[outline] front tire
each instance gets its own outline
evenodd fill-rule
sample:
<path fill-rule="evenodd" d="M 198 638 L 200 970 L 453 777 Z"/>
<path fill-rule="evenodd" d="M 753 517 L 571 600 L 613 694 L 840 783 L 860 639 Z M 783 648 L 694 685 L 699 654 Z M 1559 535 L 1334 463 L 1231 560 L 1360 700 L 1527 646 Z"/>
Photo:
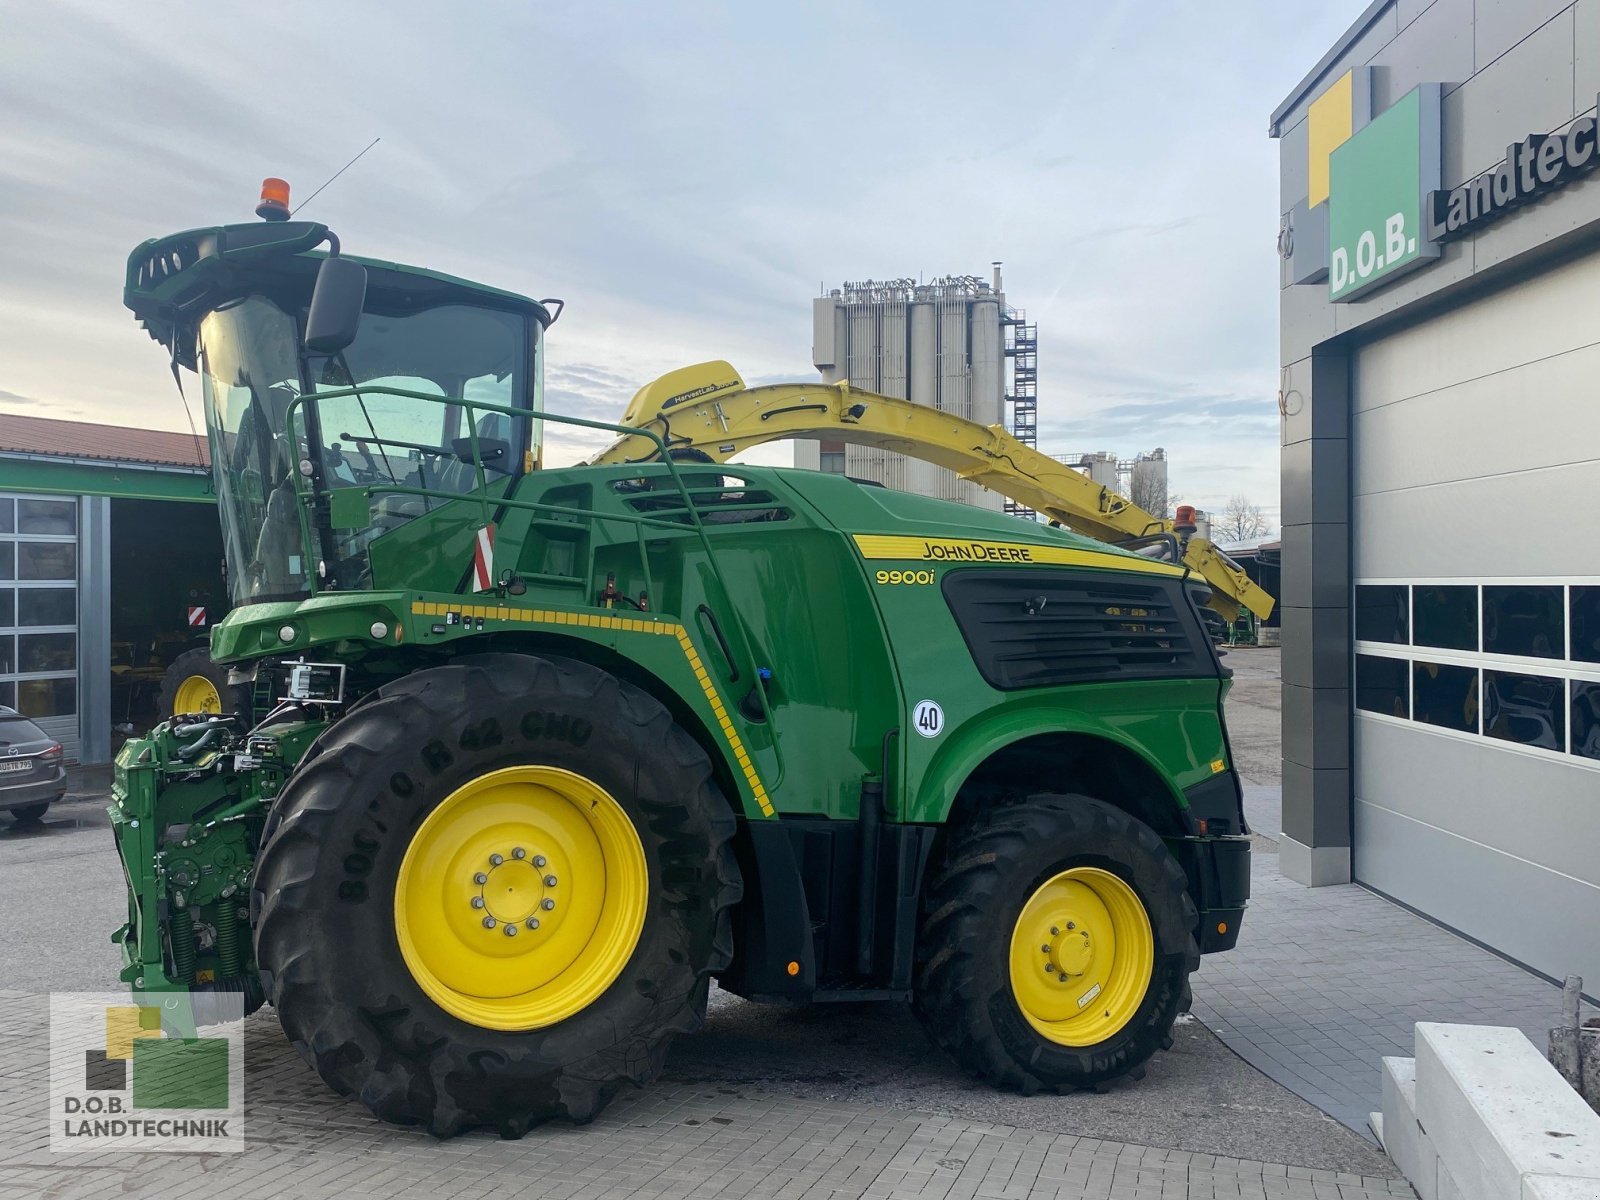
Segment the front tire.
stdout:
<path fill-rule="evenodd" d="M 1172 1024 L 1189 999 L 1188 974 L 1198 965 L 1197 916 L 1183 871 L 1151 828 L 1112 805 L 1086 796 L 1043 794 L 997 805 L 955 830 L 927 891 L 919 941 L 915 1010 L 932 1039 L 968 1071 L 996 1085 L 1030 1094 L 1042 1088 L 1065 1090 L 1096 1087 L 1140 1069 L 1157 1050 L 1170 1046 Z"/>
<path fill-rule="evenodd" d="M 336 1091 L 359 1096 L 380 1118 L 399 1124 L 421 1124 L 441 1138 L 480 1125 L 512 1138 L 550 1117 L 589 1121 L 625 1081 L 641 1085 L 658 1073 L 672 1037 L 701 1025 L 711 975 L 731 958 L 730 908 L 741 892 L 730 846 L 735 817 L 715 786 L 708 756 L 652 697 L 596 668 L 564 660 L 502 654 L 475 656 L 391 682 L 328 730 L 286 786 L 257 869 L 256 959 L 290 1041 Z"/>
<path fill-rule="evenodd" d="M 211 660 L 208 648 L 199 647 L 183 652 L 175 658 L 163 677 L 158 700 L 159 719 L 166 720 L 179 715 L 217 715 L 235 710 L 234 689 L 228 680 L 229 668 Z"/>

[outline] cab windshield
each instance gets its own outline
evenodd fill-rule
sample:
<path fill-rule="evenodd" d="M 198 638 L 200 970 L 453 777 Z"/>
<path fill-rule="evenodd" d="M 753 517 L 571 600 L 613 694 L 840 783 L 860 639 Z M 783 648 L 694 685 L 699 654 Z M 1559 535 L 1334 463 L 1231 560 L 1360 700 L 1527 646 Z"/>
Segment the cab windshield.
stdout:
<path fill-rule="evenodd" d="M 385 533 L 480 488 L 497 496 L 519 468 L 530 441 L 529 419 L 471 410 L 461 400 L 522 408 L 538 393 L 537 325 L 519 313 L 455 303 L 408 308 L 371 295 L 356 340 L 342 354 L 302 357 L 296 319 L 269 296 L 254 295 L 209 313 L 200 326 L 200 363 L 213 439 L 214 468 L 234 604 L 307 596 L 314 573 L 318 588 L 371 586 L 366 547 Z M 289 417 L 290 402 L 309 389 L 322 393 L 353 388 L 359 393 L 302 404 Z M 320 497 L 303 518 L 295 499 L 295 471 L 306 472 L 301 488 Z M 351 504 L 331 503 L 333 492 L 361 488 L 354 508 L 366 517 L 350 520 Z M 397 390 L 440 398 L 436 401 L 393 394 Z M 307 561 L 307 534 L 316 555 Z"/>

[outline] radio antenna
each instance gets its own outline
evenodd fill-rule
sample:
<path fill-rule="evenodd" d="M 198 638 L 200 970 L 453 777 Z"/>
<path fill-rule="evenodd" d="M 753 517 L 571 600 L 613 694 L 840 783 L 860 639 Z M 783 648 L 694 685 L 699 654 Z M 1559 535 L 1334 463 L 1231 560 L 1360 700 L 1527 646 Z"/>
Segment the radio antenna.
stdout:
<path fill-rule="evenodd" d="M 306 206 L 319 194 L 351 167 L 373 147 L 381 141 L 381 137 L 376 137 L 369 144 L 320 186 L 315 190 L 290 213 L 291 217 L 300 211 Z"/>

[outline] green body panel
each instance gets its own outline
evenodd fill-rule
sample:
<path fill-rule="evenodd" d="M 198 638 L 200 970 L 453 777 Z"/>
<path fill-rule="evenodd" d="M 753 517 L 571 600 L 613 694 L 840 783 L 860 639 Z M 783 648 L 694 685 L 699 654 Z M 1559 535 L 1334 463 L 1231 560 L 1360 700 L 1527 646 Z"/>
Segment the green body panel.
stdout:
<path fill-rule="evenodd" d="M 770 816 L 741 770 L 726 733 L 675 632 L 685 629 L 776 813 L 849 818 L 857 816 L 862 777 L 880 773 L 885 733 L 902 731 L 890 744 L 888 809 L 897 820 L 940 823 L 964 781 L 994 750 L 1045 731 L 1100 736 L 1141 756 L 1168 784 L 1176 807 L 1183 789 L 1208 778 L 1227 757 L 1219 714 L 1221 680 L 1211 676 L 998 691 L 983 681 L 938 586 L 948 572 L 983 569 L 983 562 L 923 563 L 926 584 L 877 584 L 876 571 L 897 563 L 862 559 L 854 534 L 979 539 L 1104 555 L 1117 552 L 1064 530 L 814 473 L 771 468 L 680 466 L 686 484 L 760 495 L 757 509 L 784 517 L 704 526 L 704 544 L 693 527 L 637 529 L 626 520 L 638 495 L 612 487 L 663 468 L 579 467 L 536 472 L 517 481 L 510 499 L 591 511 L 592 517 L 546 518 L 508 508 L 497 528 L 495 565 L 516 571 L 528 588 L 522 596 L 461 593 L 482 511 L 476 496 L 457 499 L 375 539 L 369 548 L 375 585 L 413 583 L 407 590 L 320 593 L 310 600 L 239 607 L 212 631 L 212 655 L 222 662 L 300 652 L 390 674 L 496 645 L 625 660 L 656 680 L 694 714 L 705 742 L 737 789 L 746 816 Z M 929 698 L 943 707 L 946 728 L 935 740 L 910 735 L 909 711 Z M 624 596 L 646 595 L 650 612 L 606 606 L 598 599 L 609 577 Z M 762 715 L 751 692 L 758 667 L 770 672 Z M 1124 554 L 1130 568 L 1170 574 L 1170 569 Z M 723 630 L 735 658 L 726 660 L 705 609 Z M 370 634 L 376 621 L 389 631 L 380 640 Z"/>

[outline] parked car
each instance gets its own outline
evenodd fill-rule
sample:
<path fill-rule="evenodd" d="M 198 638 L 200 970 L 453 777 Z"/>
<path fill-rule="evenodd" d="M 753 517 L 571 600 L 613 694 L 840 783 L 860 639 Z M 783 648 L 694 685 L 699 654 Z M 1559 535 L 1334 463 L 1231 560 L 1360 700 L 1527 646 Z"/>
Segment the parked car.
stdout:
<path fill-rule="evenodd" d="M 0 705 L 0 811 L 6 811 L 18 822 L 35 820 L 42 816 L 51 804 L 62 798 L 66 789 L 63 747 L 31 721 L 13 709 Z"/>

